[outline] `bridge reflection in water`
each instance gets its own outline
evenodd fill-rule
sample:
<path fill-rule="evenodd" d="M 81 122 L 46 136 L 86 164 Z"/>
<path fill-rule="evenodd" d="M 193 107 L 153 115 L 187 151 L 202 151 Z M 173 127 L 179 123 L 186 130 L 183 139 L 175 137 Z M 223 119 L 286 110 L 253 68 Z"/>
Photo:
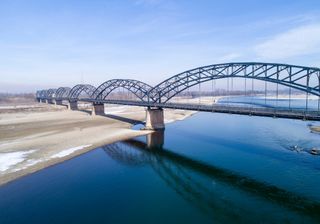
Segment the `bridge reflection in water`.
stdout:
<path fill-rule="evenodd" d="M 214 219 L 225 222 L 229 220 L 250 221 L 254 220 L 277 221 L 291 221 L 287 218 L 292 216 L 287 213 L 295 213 L 297 220 L 305 221 L 310 218 L 310 221 L 320 220 L 320 206 L 319 202 L 300 196 L 295 193 L 253 179 L 222 168 L 217 167 L 212 164 L 207 164 L 202 162 L 163 148 L 164 132 L 156 132 L 147 136 L 147 143 L 142 141 L 133 139 L 104 146 L 103 149 L 111 158 L 125 165 L 134 166 L 149 165 L 160 176 L 162 180 L 184 199 Z"/>

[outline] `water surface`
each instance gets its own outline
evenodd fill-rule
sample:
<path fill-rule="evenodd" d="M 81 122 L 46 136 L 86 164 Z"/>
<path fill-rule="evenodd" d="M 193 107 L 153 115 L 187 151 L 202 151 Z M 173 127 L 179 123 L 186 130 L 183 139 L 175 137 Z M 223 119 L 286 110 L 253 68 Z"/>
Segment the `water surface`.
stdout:
<path fill-rule="evenodd" d="M 311 147 L 320 147 L 320 135 L 311 133 L 306 125 L 319 123 L 293 120 L 279 119 L 222 114 L 199 113 L 185 120 L 169 124 L 164 133 L 158 133 L 152 136 L 138 138 L 105 146 L 92 151 L 60 164 L 53 166 L 0 187 L 0 223 L 144 223 L 312 223 L 320 223 L 320 196 L 319 192 L 320 180 L 320 157 L 309 154 Z"/>

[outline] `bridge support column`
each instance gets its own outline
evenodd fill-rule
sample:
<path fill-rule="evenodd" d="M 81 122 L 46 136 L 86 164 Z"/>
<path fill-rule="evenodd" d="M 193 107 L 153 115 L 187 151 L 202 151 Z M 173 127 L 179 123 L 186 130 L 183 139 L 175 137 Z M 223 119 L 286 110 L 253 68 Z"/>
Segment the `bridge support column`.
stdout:
<path fill-rule="evenodd" d="M 68 104 L 68 109 L 71 110 L 78 110 L 78 108 L 77 101 L 69 101 Z"/>
<path fill-rule="evenodd" d="M 163 109 L 161 108 L 148 108 L 146 111 L 146 122 L 145 129 L 148 130 L 163 130 L 165 129 L 164 120 L 164 116 Z"/>
<path fill-rule="evenodd" d="M 55 100 L 55 105 L 62 105 L 62 100 Z"/>
<path fill-rule="evenodd" d="M 63 104 L 62 105 L 62 100 L 54 100 L 54 103 L 57 107 L 58 105 L 62 106 Z"/>
<path fill-rule="evenodd" d="M 164 130 L 160 130 L 151 133 L 146 136 L 147 141 L 147 145 L 149 149 L 161 149 L 163 147 L 164 141 Z"/>
<path fill-rule="evenodd" d="M 93 103 L 92 111 L 91 115 L 105 115 L 104 106 L 104 104 L 102 103 Z"/>

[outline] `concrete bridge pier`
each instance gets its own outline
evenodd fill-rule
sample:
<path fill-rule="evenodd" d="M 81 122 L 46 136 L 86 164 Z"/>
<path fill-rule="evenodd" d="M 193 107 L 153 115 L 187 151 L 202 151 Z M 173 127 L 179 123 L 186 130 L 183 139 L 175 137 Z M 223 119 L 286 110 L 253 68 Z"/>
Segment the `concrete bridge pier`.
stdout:
<path fill-rule="evenodd" d="M 63 105 L 62 102 L 62 100 L 55 100 L 55 105 Z"/>
<path fill-rule="evenodd" d="M 92 115 L 105 115 L 104 106 L 104 104 L 102 103 L 93 103 L 92 110 L 91 116 Z"/>
<path fill-rule="evenodd" d="M 68 104 L 68 110 L 78 110 L 78 108 L 77 101 L 69 101 Z"/>
<path fill-rule="evenodd" d="M 145 129 L 148 130 L 163 130 L 165 129 L 164 120 L 164 113 L 162 108 L 148 108 L 146 111 L 146 122 Z"/>

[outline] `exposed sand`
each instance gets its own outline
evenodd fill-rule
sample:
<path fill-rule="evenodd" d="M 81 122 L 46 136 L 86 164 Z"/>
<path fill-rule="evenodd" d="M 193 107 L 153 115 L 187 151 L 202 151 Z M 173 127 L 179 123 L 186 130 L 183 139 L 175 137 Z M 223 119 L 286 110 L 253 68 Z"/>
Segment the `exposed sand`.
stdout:
<path fill-rule="evenodd" d="M 118 141 L 123 140 L 150 133 L 152 131 L 140 130 L 132 130 L 132 124 L 145 120 L 145 109 L 139 107 L 117 106 L 106 106 L 106 116 L 91 116 L 88 112 L 80 111 L 68 111 L 65 107 L 42 104 L 34 104 L 36 105 L 19 106 L 13 107 L 0 106 L 0 185 L 8 182 L 24 175 L 34 172 L 78 155 L 103 145 Z M 195 112 L 178 110 L 165 110 L 165 123 L 181 120 L 193 114 Z"/>

